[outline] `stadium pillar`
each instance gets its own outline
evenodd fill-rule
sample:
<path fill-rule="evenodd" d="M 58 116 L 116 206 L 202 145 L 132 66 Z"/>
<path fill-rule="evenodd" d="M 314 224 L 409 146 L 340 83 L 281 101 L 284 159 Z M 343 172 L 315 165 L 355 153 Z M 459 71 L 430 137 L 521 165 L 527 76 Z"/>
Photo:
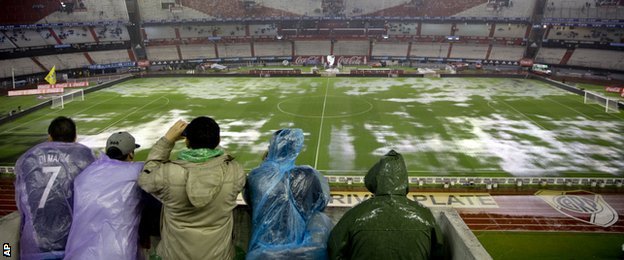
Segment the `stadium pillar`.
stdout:
<path fill-rule="evenodd" d="M 33 62 L 37 65 L 44 71 L 48 71 L 48 69 L 35 58 L 37 57 L 30 57 Z"/>
<path fill-rule="evenodd" d="M 496 24 L 497 23 L 492 23 L 490 27 L 489 37 L 491 38 L 494 37 L 495 30 Z"/>
<path fill-rule="evenodd" d="M 83 54 L 86 59 L 91 65 L 95 64 L 94 60 L 91 57 L 88 53 L 89 52 L 84 52 Z"/>
<path fill-rule="evenodd" d="M 56 33 L 52 28 L 48 28 L 49 31 L 51 35 L 59 45 L 62 44 L 63 44 L 61 40 Z"/>
<path fill-rule="evenodd" d="M 449 43 L 449 46 L 448 51 L 446 57 L 446 58 L 450 58 L 451 57 L 452 49 L 454 43 Z"/>
<path fill-rule="evenodd" d="M 250 45 L 251 55 L 253 57 L 255 57 L 255 50 L 254 41 L 252 41 L 254 40 L 250 41 Z"/>
<path fill-rule="evenodd" d="M 407 50 L 406 57 L 410 57 L 411 53 L 412 45 L 412 43 L 411 40 L 408 44 L 408 48 Z"/>
<path fill-rule="evenodd" d="M 213 43 L 214 45 L 215 54 L 215 58 L 219 58 L 219 54 L 218 47 L 217 43 Z"/>
<path fill-rule="evenodd" d="M 490 55 L 493 47 L 492 44 L 489 44 L 485 59 L 488 60 L 490 59 Z"/>
<path fill-rule="evenodd" d="M 422 23 L 420 20 L 418 23 L 417 32 L 417 36 L 420 37 L 421 35 L 421 31 Z"/>
<path fill-rule="evenodd" d="M 101 42 L 99 40 L 99 38 L 96 33 L 92 25 L 91 27 L 90 25 L 89 30 L 91 35 L 96 43 L 97 43 Z"/>

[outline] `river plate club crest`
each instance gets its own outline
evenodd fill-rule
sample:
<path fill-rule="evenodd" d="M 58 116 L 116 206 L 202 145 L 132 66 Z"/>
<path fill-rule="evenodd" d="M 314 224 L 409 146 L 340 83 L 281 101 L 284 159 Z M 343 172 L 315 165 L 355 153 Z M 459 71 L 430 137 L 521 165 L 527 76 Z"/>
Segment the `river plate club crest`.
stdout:
<path fill-rule="evenodd" d="M 581 190 L 567 191 L 541 190 L 534 194 L 541 198 L 552 207 L 561 213 L 569 217 L 586 223 L 603 227 L 609 227 L 618 221 L 618 213 L 605 201 L 601 195 L 586 191 Z"/>

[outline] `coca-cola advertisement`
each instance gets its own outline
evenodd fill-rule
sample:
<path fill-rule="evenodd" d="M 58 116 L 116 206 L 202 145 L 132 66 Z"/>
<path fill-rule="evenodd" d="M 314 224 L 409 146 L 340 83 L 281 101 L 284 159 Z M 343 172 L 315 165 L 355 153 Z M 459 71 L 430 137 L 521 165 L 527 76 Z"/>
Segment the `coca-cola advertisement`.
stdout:
<path fill-rule="evenodd" d="M 604 88 L 606 92 L 617 93 L 621 93 L 623 88 L 623 87 L 608 86 Z"/>
<path fill-rule="evenodd" d="M 89 81 L 81 81 L 79 82 L 72 82 L 53 84 L 54 85 L 48 84 L 42 84 L 38 85 L 38 89 L 57 88 L 71 88 L 88 87 L 89 85 Z"/>
<path fill-rule="evenodd" d="M 366 65 L 368 60 L 367 56 L 335 56 L 335 65 Z M 324 56 L 320 55 L 315 55 L 313 56 L 296 56 L 292 63 L 292 64 L 297 65 L 322 65 L 325 61 Z"/>
<path fill-rule="evenodd" d="M 320 56 L 296 56 L 294 60 L 293 59 L 292 64 L 297 65 L 320 65 L 323 63 L 323 59 L 322 56 L 318 55 Z"/>
<path fill-rule="evenodd" d="M 336 64 L 347 65 L 365 65 L 367 62 L 367 57 L 365 56 L 336 56 Z"/>

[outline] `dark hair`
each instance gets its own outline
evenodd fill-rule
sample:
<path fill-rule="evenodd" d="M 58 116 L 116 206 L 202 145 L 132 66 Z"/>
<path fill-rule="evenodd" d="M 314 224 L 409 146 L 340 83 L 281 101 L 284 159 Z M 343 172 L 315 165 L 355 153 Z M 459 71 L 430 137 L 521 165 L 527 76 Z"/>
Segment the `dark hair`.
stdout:
<path fill-rule="evenodd" d="M 52 141 L 65 142 L 74 142 L 76 139 L 76 126 L 73 120 L 69 118 L 63 116 L 59 116 L 53 120 L 50 124 L 48 128 L 48 134 L 52 137 Z"/>
<path fill-rule="evenodd" d="M 109 158 L 121 161 L 126 161 L 127 157 L 128 159 L 129 154 L 124 155 L 119 148 L 115 147 L 110 147 L 106 150 L 106 154 Z"/>
<path fill-rule="evenodd" d="M 194 119 L 189 123 L 185 130 L 187 141 L 188 139 L 188 147 L 192 149 L 196 149 L 205 148 L 214 149 L 219 145 L 220 141 L 220 129 L 218 124 L 213 119 L 209 117 L 202 116 Z"/>

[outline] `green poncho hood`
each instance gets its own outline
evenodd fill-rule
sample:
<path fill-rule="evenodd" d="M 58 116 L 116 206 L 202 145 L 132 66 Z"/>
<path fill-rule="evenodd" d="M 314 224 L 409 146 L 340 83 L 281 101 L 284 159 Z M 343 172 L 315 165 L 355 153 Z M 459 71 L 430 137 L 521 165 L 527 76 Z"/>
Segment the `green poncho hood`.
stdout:
<path fill-rule="evenodd" d="M 199 163 L 207 161 L 211 158 L 219 156 L 225 153 L 223 150 L 219 149 L 199 148 L 201 149 L 187 149 L 180 151 L 178 155 L 178 159 L 194 163 Z"/>
<path fill-rule="evenodd" d="M 368 190 L 377 196 L 382 195 L 400 195 L 405 196 L 408 192 L 408 176 L 404 160 L 402 155 L 393 150 L 391 150 L 385 155 L 371 168 L 365 177 L 365 184 Z"/>

